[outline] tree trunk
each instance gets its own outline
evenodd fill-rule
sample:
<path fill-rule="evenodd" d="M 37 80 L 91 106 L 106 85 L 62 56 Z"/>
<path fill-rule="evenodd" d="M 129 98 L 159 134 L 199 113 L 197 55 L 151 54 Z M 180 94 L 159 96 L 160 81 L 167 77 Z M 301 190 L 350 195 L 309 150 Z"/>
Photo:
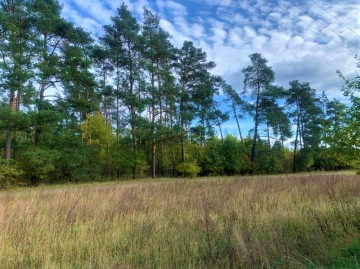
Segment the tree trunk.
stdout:
<path fill-rule="evenodd" d="M 136 134 L 135 111 L 135 106 L 132 102 L 130 105 L 130 114 L 131 120 L 130 118 L 131 124 L 132 142 L 133 162 L 132 177 L 134 180 L 136 176 L 137 164 L 137 157 L 138 159 L 137 152 Z M 130 96 L 133 97 L 135 96 L 134 91 L 134 86 L 135 80 L 133 66 L 133 57 L 131 53 L 131 47 L 129 41 L 128 43 L 128 56 L 130 60 L 129 65 L 129 84 Z"/>
<path fill-rule="evenodd" d="M 120 130 L 119 132 L 120 124 L 120 110 L 119 105 L 120 107 L 119 100 L 119 96 L 117 92 L 116 101 L 116 141 L 119 142 Z"/>
<path fill-rule="evenodd" d="M 156 176 L 156 140 L 154 137 L 152 140 L 152 178 L 155 178 Z"/>
<path fill-rule="evenodd" d="M 221 126 L 221 123 L 218 116 L 217 117 L 217 122 L 221 137 L 221 140 L 223 143 L 224 139 L 223 134 Z"/>
<path fill-rule="evenodd" d="M 11 156 L 11 143 L 12 137 L 11 130 L 7 129 L 9 130 L 6 130 L 6 134 L 5 149 L 5 159 L 7 164 L 9 164 L 9 163 Z"/>
<path fill-rule="evenodd" d="M 152 143 L 152 151 L 151 149 L 152 155 L 151 165 L 152 171 L 152 178 L 155 178 L 156 176 L 156 147 L 155 128 L 155 119 L 156 115 L 155 100 L 156 99 L 155 92 L 155 79 L 154 74 L 151 74 L 152 95 L 152 108 L 151 123 Z"/>
<path fill-rule="evenodd" d="M 5 159 L 8 164 L 11 158 L 12 136 L 12 130 L 11 126 L 8 126 L 8 128 L 6 131 L 5 151 Z M 16 97 L 16 93 L 13 91 L 10 92 L 9 101 L 9 105 L 11 113 L 15 113 L 17 107 L 16 102 L 17 98 Z"/>
<path fill-rule="evenodd" d="M 258 133 L 258 120 L 256 116 L 255 123 L 254 132 L 253 141 L 251 157 L 251 163 L 254 164 L 256 157 L 256 145 Z"/>
<path fill-rule="evenodd" d="M 21 94 L 22 96 L 21 90 L 18 90 L 17 93 L 15 104 L 15 108 L 14 112 L 19 112 L 20 110 L 21 98 Z M 14 130 L 13 134 L 13 138 L 12 139 L 15 144 L 16 145 L 19 139 L 18 134 L 18 130 Z M 16 147 L 14 147 L 12 151 L 13 151 L 12 153 L 13 157 L 11 158 L 15 159 L 16 157 Z"/>
<path fill-rule="evenodd" d="M 120 125 L 120 102 L 119 97 L 120 85 L 120 71 L 118 67 L 117 66 L 116 75 L 116 141 L 119 142 L 120 130 L 119 131 Z"/>
<path fill-rule="evenodd" d="M 270 135 L 270 125 L 268 119 L 267 122 L 267 135 L 268 149 L 269 154 L 271 151 Z"/>
<path fill-rule="evenodd" d="M 39 102 L 37 106 L 38 114 L 41 113 L 42 109 L 42 102 L 44 101 L 45 97 L 45 93 L 47 82 L 47 78 L 46 78 L 44 73 L 42 73 L 41 77 L 41 81 L 39 91 Z M 37 145 L 40 143 L 40 137 L 42 130 L 41 124 L 37 118 L 34 129 L 34 144 Z M 43 46 L 42 50 L 43 50 L 42 56 L 43 56 L 42 60 L 44 65 L 48 66 L 48 62 L 47 43 L 47 36 L 46 33 L 43 37 Z"/>
<path fill-rule="evenodd" d="M 134 157 L 133 161 L 132 178 L 135 179 L 136 175 L 136 168 L 137 170 L 136 159 L 138 158 L 136 152 L 137 154 L 136 136 L 135 118 L 135 109 L 133 105 L 131 105 L 131 125 L 132 141 L 132 145 L 133 159 Z"/>
<path fill-rule="evenodd" d="M 183 112 L 183 101 L 180 101 L 180 134 L 181 153 L 181 158 L 182 162 L 185 162 L 186 158 L 185 157 L 185 148 L 184 129 Z"/>
<path fill-rule="evenodd" d="M 297 121 L 296 134 L 294 146 L 293 161 L 293 171 L 295 174 L 296 170 L 296 158 L 297 146 L 298 142 L 299 130 L 299 124 L 300 118 L 298 114 Z"/>
<path fill-rule="evenodd" d="M 236 122 L 240 138 L 240 141 L 243 141 L 242 133 L 241 130 L 238 118 L 236 111 L 235 103 L 233 102 L 232 106 L 233 106 L 234 117 L 235 117 Z"/>
<path fill-rule="evenodd" d="M 161 171 L 161 175 L 164 176 L 164 150 L 165 152 L 164 145 L 164 137 L 162 133 L 160 136 L 160 153 Z M 160 116 L 160 120 L 159 122 L 161 127 L 163 127 L 163 106 L 161 97 L 161 93 L 160 96 L 160 105 L 159 110 Z M 166 119 L 164 120 L 166 121 Z M 166 124 L 166 122 L 164 123 Z"/>
<path fill-rule="evenodd" d="M 254 165 L 256 157 L 256 145 L 258 133 L 258 129 L 259 121 L 258 119 L 259 115 L 259 111 L 260 93 L 260 86 L 258 86 L 257 96 L 256 101 L 255 114 L 254 118 L 255 124 L 254 129 L 253 146 L 252 144 L 251 162 L 254 167 Z"/>
<path fill-rule="evenodd" d="M 171 104 L 169 105 L 170 111 L 170 124 L 171 142 L 172 160 L 172 176 L 175 177 L 176 173 L 176 164 L 175 149 L 174 145 L 175 145 L 174 139 L 173 124 L 173 112 Z"/>

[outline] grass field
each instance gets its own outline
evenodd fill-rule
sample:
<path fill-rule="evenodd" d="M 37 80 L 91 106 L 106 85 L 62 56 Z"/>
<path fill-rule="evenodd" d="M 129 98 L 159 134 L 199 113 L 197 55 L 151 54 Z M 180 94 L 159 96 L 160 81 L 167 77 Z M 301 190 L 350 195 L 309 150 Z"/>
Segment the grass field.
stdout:
<path fill-rule="evenodd" d="M 360 268 L 360 176 L 345 174 L 324 174 L 304 175 L 281 176 L 162 180 L 154 182 L 136 181 L 116 183 L 68 186 L 13 190 L 0 192 L 0 268 L 7 268 Z"/>

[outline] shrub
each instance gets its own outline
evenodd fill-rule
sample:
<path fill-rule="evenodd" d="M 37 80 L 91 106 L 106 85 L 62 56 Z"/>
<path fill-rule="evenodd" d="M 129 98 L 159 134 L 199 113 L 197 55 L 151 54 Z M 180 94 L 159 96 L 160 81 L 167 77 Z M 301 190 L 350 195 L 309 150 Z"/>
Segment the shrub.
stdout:
<path fill-rule="evenodd" d="M 26 151 L 20 152 L 18 159 L 19 165 L 24 172 L 26 178 L 30 179 L 31 183 L 34 185 L 38 184 L 40 180 L 44 180 L 48 177 L 49 173 L 55 170 L 55 165 L 58 155 L 56 151 L 37 147 L 29 147 Z"/>
<path fill-rule="evenodd" d="M 197 176 L 200 172 L 201 171 L 200 167 L 196 164 L 191 162 L 184 162 L 177 166 L 177 170 L 179 174 L 183 177 L 188 177 L 192 178 Z"/>
<path fill-rule="evenodd" d="M 206 143 L 205 148 L 205 152 L 203 161 L 201 167 L 202 165 L 202 174 L 205 175 L 220 175 L 224 173 L 224 155 L 222 151 L 222 146 L 223 144 L 221 140 L 216 137 L 214 137 Z"/>
<path fill-rule="evenodd" d="M 18 178 L 22 175 L 23 171 L 17 167 L 17 165 L 13 163 L 7 164 L 6 164 L 5 160 L 4 160 L 0 158 L 0 188 L 4 188 L 16 185 Z"/>
<path fill-rule="evenodd" d="M 100 177 L 101 173 L 101 164 L 97 156 L 99 156 L 99 145 L 91 145 L 83 143 L 79 143 L 71 147 L 67 145 L 63 147 L 65 148 L 59 149 L 59 158 L 57 161 L 54 173 L 56 179 L 61 179 L 70 182 L 81 182 L 85 181 L 96 180 Z"/>

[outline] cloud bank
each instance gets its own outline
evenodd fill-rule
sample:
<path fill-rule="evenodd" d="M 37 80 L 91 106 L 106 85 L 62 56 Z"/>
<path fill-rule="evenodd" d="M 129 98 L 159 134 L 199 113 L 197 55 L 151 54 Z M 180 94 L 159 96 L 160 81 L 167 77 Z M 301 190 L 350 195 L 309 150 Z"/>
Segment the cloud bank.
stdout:
<path fill-rule="evenodd" d="M 343 83 L 335 71 L 341 70 L 346 77 L 354 77 L 357 71 L 356 62 L 353 56 L 360 51 L 360 3 L 356 0 L 302 0 L 298 1 L 286 0 L 246 0 L 242 1 L 232 0 L 116 0 L 60 0 L 64 7 L 63 15 L 97 36 L 102 35 L 102 26 L 110 22 L 110 17 L 116 15 L 116 9 L 124 2 L 138 19 L 142 20 L 143 6 L 159 14 L 161 27 L 171 35 L 174 45 L 180 47 L 185 40 L 192 40 L 195 45 L 203 48 L 207 53 L 208 59 L 216 62 L 217 66 L 214 70 L 216 74 L 221 76 L 239 92 L 243 90 L 243 78 L 241 70 L 250 63 L 248 55 L 255 52 L 261 53 L 268 61 L 268 65 L 272 67 L 276 75 L 276 84 L 287 88 L 289 82 L 296 79 L 302 82 L 309 82 L 320 94 L 323 90 L 331 98 L 343 98 L 341 91 Z"/>

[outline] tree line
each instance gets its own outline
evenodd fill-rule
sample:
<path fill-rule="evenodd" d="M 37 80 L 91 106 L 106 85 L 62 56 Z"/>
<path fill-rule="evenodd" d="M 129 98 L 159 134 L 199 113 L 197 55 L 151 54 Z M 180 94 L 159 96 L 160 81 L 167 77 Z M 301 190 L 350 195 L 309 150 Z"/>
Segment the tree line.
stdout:
<path fill-rule="evenodd" d="M 81 28 L 61 16 L 62 8 L 57 0 L 2 0 L 0 14 L 0 94 L 0 137 L 1 149 L 0 170 L 0 185 L 27 183 L 97 180 L 103 178 L 125 178 L 171 176 L 222 175 L 297 172 L 313 169 L 326 170 L 347 168 L 356 165 L 358 109 L 360 102 L 355 92 L 359 88 L 359 78 L 353 81 L 345 80 L 344 93 L 350 97 L 353 106 L 346 106 L 338 100 L 329 100 L 324 93 L 319 97 L 308 82 L 291 81 L 287 89 L 274 85 L 275 73 L 260 53 L 250 54 L 251 64 L 243 69 L 244 84 L 235 89 L 219 76 L 212 73 L 215 63 L 208 60 L 205 51 L 186 40 L 179 49 L 172 44 L 170 35 L 160 27 L 158 15 L 145 8 L 141 24 L 123 3 L 107 25 L 103 26 L 103 33 L 97 40 Z M 236 122 L 239 139 L 230 135 L 224 136 L 222 124 L 231 118 Z M 251 117 L 255 126 L 246 137 L 242 132 L 240 118 Z M 219 95 L 224 97 L 220 104 Z"/>

